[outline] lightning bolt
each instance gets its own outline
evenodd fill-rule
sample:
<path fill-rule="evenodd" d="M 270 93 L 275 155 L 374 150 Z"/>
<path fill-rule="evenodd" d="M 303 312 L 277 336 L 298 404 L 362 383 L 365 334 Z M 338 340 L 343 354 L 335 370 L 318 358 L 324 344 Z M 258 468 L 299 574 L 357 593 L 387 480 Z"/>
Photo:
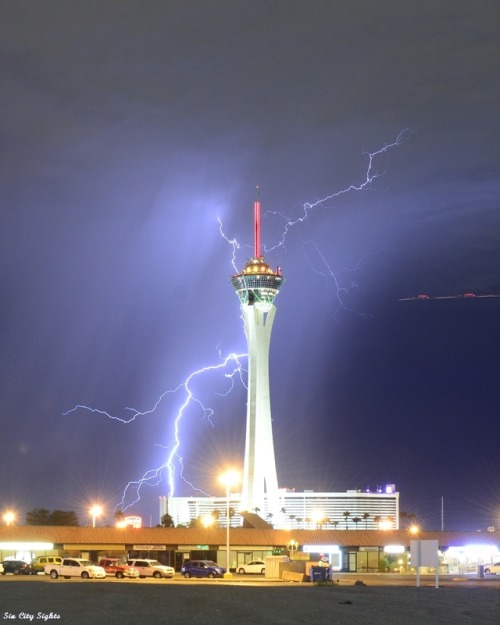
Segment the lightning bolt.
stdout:
<path fill-rule="evenodd" d="M 351 282 L 348 286 L 341 285 L 341 275 L 347 272 L 352 273 L 356 271 L 364 261 L 364 257 L 356 262 L 355 266 L 348 268 L 343 268 L 336 272 L 331 268 L 329 263 L 319 248 L 315 241 L 305 241 L 305 245 L 313 248 L 318 257 L 319 257 L 324 269 L 318 269 L 314 266 L 312 261 L 307 253 L 307 247 L 305 258 L 311 270 L 324 278 L 327 288 L 330 288 L 330 284 L 333 282 L 333 289 L 335 298 L 337 301 L 337 307 L 333 316 L 337 321 L 337 314 L 342 310 L 356 314 L 362 317 L 371 317 L 371 315 L 366 314 L 348 306 L 345 301 L 345 297 L 359 288 L 355 282 Z"/>
<path fill-rule="evenodd" d="M 400 132 L 395 140 L 391 143 L 387 144 L 373 152 L 363 152 L 369 157 L 364 180 L 358 184 L 352 184 L 348 186 L 311 203 L 309 202 L 303 204 L 302 215 L 293 219 L 278 211 L 268 211 L 266 214 L 276 215 L 282 218 L 284 222 L 282 238 L 269 248 L 265 248 L 266 252 L 269 252 L 285 246 L 285 240 L 290 230 L 308 219 L 312 210 L 328 202 L 351 192 L 357 192 L 369 190 L 374 180 L 384 175 L 385 172 L 381 173 L 374 172 L 374 164 L 377 157 L 400 145 L 408 137 L 409 129 L 405 129 Z"/>
<path fill-rule="evenodd" d="M 125 416 L 121 417 L 113 415 L 106 411 L 79 404 L 62 414 L 66 415 L 83 410 L 126 424 L 157 411 L 163 399 L 169 394 L 184 393 L 184 398 L 173 420 L 173 432 L 169 443 L 161 447 L 167 451 L 165 461 L 159 466 L 146 470 L 139 479 L 129 482 L 124 488 L 121 501 L 115 507 L 125 510 L 140 500 L 142 487 L 155 486 L 163 482 L 165 472 L 167 476 L 169 498 L 174 495 L 176 470 L 178 468 L 178 477 L 195 490 L 207 495 L 183 477 L 184 463 L 181 453 L 180 424 L 191 406 L 199 408 L 204 418 L 213 426 L 213 409 L 205 405 L 200 398 L 195 395 L 190 386 L 193 379 L 211 371 L 228 370 L 223 374 L 230 382 L 227 392 L 219 395 L 227 396 L 234 387 L 236 377 L 245 387 L 244 372 L 241 362 L 248 355 L 232 353 L 223 358 L 219 350 L 219 362 L 194 370 L 178 387 L 165 391 L 149 410 L 142 411 L 129 407 L 125 408 Z M 268 252 L 284 248 L 287 235 L 295 227 L 306 221 L 314 209 L 350 192 L 364 191 L 372 188 L 372 182 L 384 174 L 376 172 L 374 167 L 377 157 L 401 144 L 410 132 L 406 129 L 401 131 L 395 140 L 373 152 L 364 152 L 369 157 L 364 178 L 359 184 L 353 184 L 315 201 L 303 204 L 301 216 L 293 219 L 278 211 L 269 211 L 265 214 L 278 215 L 284 222 L 281 239 L 264 250 Z M 327 284 L 333 283 L 338 301 L 338 310 L 342 308 L 349 310 L 342 297 L 358 287 L 353 281 L 348 287 L 340 285 L 340 275 L 344 270 L 334 272 L 317 245 L 308 240 L 305 244 L 313 247 L 323 266 L 322 270 L 315 269 L 306 253 L 306 260 L 314 271 L 324 277 Z M 222 221 L 218 219 L 219 233 L 232 249 L 231 262 L 234 272 L 238 274 L 237 263 L 237 253 L 244 247 L 252 247 L 247 245 L 241 245 L 236 238 L 230 238 L 224 233 Z M 359 261 L 356 266 L 346 271 L 354 271 L 363 261 Z"/>
<path fill-rule="evenodd" d="M 175 388 L 163 392 L 150 409 L 142 411 L 129 407 L 124 409 L 131 416 L 121 417 L 113 415 L 106 411 L 79 404 L 62 414 L 66 416 L 77 411 L 82 410 L 101 415 L 113 420 L 126 424 L 157 411 L 163 399 L 168 395 L 183 392 L 184 398 L 173 420 L 173 432 L 170 442 L 164 447 L 168 452 L 165 461 L 159 466 L 145 471 L 141 478 L 130 482 L 125 486 L 121 500 L 116 507 L 125 510 L 140 500 L 140 491 L 145 486 L 156 486 L 163 480 L 163 476 L 166 471 L 169 491 L 169 497 L 174 495 L 175 485 L 176 466 L 179 466 L 179 477 L 194 489 L 199 490 L 183 477 L 183 458 L 180 452 L 181 445 L 180 434 L 180 424 L 191 406 L 198 407 L 201 411 L 203 417 L 214 427 L 212 419 L 214 412 L 212 408 L 208 407 L 193 392 L 190 385 L 195 378 L 214 371 L 224 371 L 224 377 L 229 381 L 227 392 L 213 394 L 225 397 L 233 390 L 237 377 L 245 387 L 244 376 L 244 369 L 241 361 L 246 358 L 247 354 L 231 353 L 224 358 L 219 351 L 220 362 L 202 367 L 190 373 L 186 379 Z"/>

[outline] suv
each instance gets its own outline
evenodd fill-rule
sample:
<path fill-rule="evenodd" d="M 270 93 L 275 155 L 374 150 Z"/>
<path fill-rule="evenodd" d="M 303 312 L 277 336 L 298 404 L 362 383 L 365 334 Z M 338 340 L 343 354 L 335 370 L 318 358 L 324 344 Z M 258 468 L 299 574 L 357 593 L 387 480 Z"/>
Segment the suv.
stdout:
<path fill-rule="evenodd" d="M 3 566 L 2 575 L 6 575 L 8 573 L 12 573 L 15 575 L 25 575 L 30 573 L 30 565 L 24 561 L 14 560 L 5 560 L 2 564 Z"/>
<path fill-rule="evenodd" d="M 214 562 L 209 560 L 185 560 L 180 573 L 186 578 L 197 577 L 206 577 L 210 578 L 223 577 L 226 570 L 218 565 Z"/>
<path fill-rule="evenodd" d="M 134 560 L 129 560 L 127 564 L 139 570 L 139 577 L 144 578 L 142 577 L 165 578 L 172 578 L 176 571 L 170 566 L 163 565 L 156 560 L 148 559 L 138 559 Z"/>
<path fill-rule="evenodd" d="M 491 574 L 500 574 L 500 562 L 495 562 L 497 563 L 485 565 L 484 569 L 484 573 L 488 575 Z"/>
<path fill-rule="evenodd" d="M 32 560 L 31 565 L 31 573 L 36 574 L 41 572 L 45 572 L 45 566 L 49 564 L 53 564 L 60 565 L 62 562 L 62 558 L 58 556 L 38 556 Z"/>

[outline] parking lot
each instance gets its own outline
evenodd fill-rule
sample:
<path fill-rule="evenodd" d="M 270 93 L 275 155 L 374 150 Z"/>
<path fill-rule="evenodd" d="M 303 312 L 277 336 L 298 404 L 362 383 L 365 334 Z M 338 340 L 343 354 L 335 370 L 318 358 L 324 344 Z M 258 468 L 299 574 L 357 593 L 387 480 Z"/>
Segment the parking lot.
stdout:
<path fill-rule="evenodd" d="M 324 585 L 266 580 L 260 576 L 235 576 L 232 581 L 197 579 L 186 580 L 177 574 L 174 579 L 159 580 L 147 579 L 133 580 L 108 578 L 104 580 L 59 579 L 55 580 L 42 576 L 8 576 L 0 576 L 0 613 L 4 621 L 47 621 L 77 625 L 101 624 L 196 625 L 214 625 L 227 622 L 236 622 L 240 625 L 275 625 L 284 623 L 288 625 L 329 622 L 338 625 L 439 625 L 451 622 L 455 625 L 474 625 L 494 622 L 500 608 L 500 580 L 443 580 L 440 589 L 434 588 L 430 579 L 422 580 L 422 588 L 408 585 L 384 585 L 374 576 L 362 584 L 355 585 L 357 577 L 342 579 L 338 585 Z"/>

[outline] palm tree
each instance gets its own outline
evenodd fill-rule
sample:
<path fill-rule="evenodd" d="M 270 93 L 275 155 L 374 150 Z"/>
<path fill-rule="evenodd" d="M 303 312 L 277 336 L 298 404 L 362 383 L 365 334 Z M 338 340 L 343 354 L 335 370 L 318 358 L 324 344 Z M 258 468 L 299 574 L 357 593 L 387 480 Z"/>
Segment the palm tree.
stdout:
<path fill-rule="evenodd" d="M 379 525 L 381 521 L 381 516 L 375 516 L 374 519 L 375 525 L 376 523 L 377 528 L 379 528 Z"/>
<path fill-rule="evenodd" d="M 293 527 L 293 523 L 296 518 L 296 515 L 293 515 L 293 514 L 288 517 L 291 519 L 292 523 L 292 527 Z"/>
<path fill-rule="evenodd" d="M 331 521 L 333 526 L 334 526 L 334 529 L 336 529 L 339 523 L 339 521 L 337 520 L 333 520 Z"/>
<path fill-rule="evenodd" d="M 360 517 L 359 517 L 355 517 L 352 519 L 355 524 L 356 530 L 357 528 L 358 523 L 362 520 Z"/>
<path fill-rule="evenodd" d="M 363 518 L 365 522 L 365 529 L 367 529 L 368 518 L 370 517 L 370 514 L 365 512 L 363 515 Z"/>
<path fill-rule="evenodd" d="M 349 511 L 345 511 L 342 513 L 345 519 L 346 529 L 348 528 L 348 517 L 350 516 L 350 512 Z"/>

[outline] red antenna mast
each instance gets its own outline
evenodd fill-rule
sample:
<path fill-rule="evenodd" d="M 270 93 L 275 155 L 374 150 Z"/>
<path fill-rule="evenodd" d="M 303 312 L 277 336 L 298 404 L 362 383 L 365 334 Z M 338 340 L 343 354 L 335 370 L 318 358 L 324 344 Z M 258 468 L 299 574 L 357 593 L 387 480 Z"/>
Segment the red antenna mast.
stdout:
<path fill-rule="evenodd" d="M 256 198 L 254 204 L 254 257 L 258 259 L 261 255 L 260 250 L 260 208 L 259 189 L 259 185 L 256 188 Z"/>

